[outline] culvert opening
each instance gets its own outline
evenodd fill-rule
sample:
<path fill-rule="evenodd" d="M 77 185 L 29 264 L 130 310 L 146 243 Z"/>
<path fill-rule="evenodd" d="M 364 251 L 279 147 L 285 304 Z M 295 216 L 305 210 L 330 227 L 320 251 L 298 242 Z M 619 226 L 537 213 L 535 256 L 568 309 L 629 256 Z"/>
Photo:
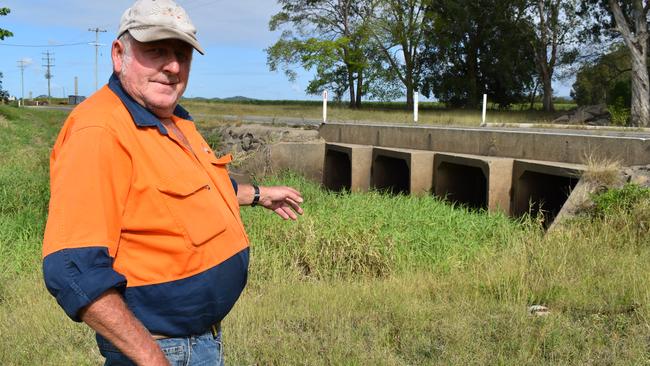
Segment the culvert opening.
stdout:
<path fill-rule="evenodd" d="M 525 171 L 518 180 L 513 199 L 513 214 L 516 216 L 522 216 L 529 212 L 534 217 L 541 214 L 543 218 L 544 227 L 549 227 L 559 212 L 573 190 L 579 181 L 579 177 L 571 177 L 527 171 Z"/>
<path fill-rule="evenodd" d="M 436 186 L 435 191 L 436 195 L 451 202 L 459 204 L 475 209 L 488 209 L 488 182 L 481 168 L 457 164 L 446 162 L 442 162 L 438 167 L 436 174 Z"/>
<path fill-rule="evenodd" d="M 372 168 L 372 186 L 379 190 L 386 191 L 395 194 L 410 194 L 410 173 L 408 165 L 404 159 L 389 157 L 380 155 L 375 158 Z"/>
<path fill-rule="evenodd" d="M 343 152 L 332 150 L 327 150 L 325 157 L 325 161 L 323 181 L 324 186 L 328 189 L 336 191 L 347 190 L 351 190 L 351 160 L 349 155 Z"/>

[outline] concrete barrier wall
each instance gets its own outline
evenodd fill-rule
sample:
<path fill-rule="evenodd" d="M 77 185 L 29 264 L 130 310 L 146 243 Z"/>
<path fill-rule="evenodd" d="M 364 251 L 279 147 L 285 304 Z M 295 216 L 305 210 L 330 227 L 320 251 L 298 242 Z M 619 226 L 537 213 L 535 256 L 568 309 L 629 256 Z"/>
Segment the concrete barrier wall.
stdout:
<path fill-rule="evenodd" d="M 271 167 L 271 171 L 276 172 L 287 169 L 303 173 L 303 175 L 309 179 L 319 182 L 322 180 L 325 148 L 325 142 L 296 143 L 289 142 L 270 145 L 269 156 L 269 160 Z"/>
<path fill-rule="evenodd" d="M 641 165 L 650 164 L 650 134 L 626 134 L 602 131 L 577 131 L 567 132 L 519 130 L 490 128 L 466 128 L 423 126 L 359 125 L 336 123 L 322 124 L 318 133 L 328 142 L 369 145 L 468 154 L 571 163 L 583 163 L 588 155 L 597 159 L 617 159 L 624 165 Z"/>

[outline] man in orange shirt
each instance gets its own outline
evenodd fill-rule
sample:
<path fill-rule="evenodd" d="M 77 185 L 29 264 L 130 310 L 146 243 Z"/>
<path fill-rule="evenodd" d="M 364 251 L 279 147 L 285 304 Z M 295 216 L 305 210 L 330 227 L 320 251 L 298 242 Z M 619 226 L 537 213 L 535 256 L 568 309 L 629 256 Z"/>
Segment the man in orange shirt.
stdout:
<path fill-rule="evenodd" d="M 138 0 L 123 14 L 117 39 L 112 44 L 113 73 L 108 84 L 73 110 L 62 128 L 51 155 L 51 200 L 43 247 L 43 271 L 47 287 L 70 318 L 86 323 L 96 331 L 98 345 L 107 365 L 223 364 L 220 323 L 234 305 L 246 283 L 249 257 L 249 242 L 239 215 L 239 205 L 259 205 L 274 211 L 284 219 L 296 219 L 302 213 L 300 192 L 288 187 L 258 187 L 254 185 L 239 185 L 229 178 L 226 168 L 230 155 L 218 159 L 197 131 L 188 113 L 177 103 L 187 86 L 193 49 L 205 53 L 196 38 L 196 31 L 185 11 L 171 0 Z"/>

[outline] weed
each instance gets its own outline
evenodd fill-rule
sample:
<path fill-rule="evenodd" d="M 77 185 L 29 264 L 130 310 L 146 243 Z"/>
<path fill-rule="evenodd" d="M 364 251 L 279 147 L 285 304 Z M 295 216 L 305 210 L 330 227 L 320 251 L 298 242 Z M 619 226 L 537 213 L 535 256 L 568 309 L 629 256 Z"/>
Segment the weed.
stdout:
<path fill-rule="evenodd" d="M 608 111 L 610 112 L 612 125 L 619 126 L 628 126 L 630 121 L 630 109 L 626 107 L 622 97 L 619 97 L 613 105 L 608 106 Z"/>
<path fill-rule="evenodd" d="M 586 165 L 586 169 L 582 175 L 582 178 L 594 183 L 597 183 L 606 186 L 613 186 L 621 182 L 621 165 L 620 161 L 608 158 L 598 158 L 593 154 L 584 157 L 584 164 Z"/>
<path fill-rule="evenodd" d="M 593 200 L 595 204 L 595 213 L 597 217 L 600 217 L 616 215 L 623 213 L 628 213 L 634 210 L 634 208 L 646 200 L 650 199 L 650 188 L 646 188 L 633 184 L 628 183 L 619 189 L 610 189 L 600 194 L 594 196 Z"/>

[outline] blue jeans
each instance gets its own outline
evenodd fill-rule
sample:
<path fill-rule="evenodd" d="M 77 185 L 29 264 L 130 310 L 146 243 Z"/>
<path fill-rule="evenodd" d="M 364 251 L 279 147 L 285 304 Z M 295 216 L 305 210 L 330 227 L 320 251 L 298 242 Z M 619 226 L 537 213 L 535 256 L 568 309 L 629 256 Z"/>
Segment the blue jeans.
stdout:
<path fill-rule="evenodd" d="M 200 335 L 178 338 L 171 338 L 161 339 L 156 341 L 164 353 L 169 362 L 173 366 L 206 366 L 210 365 L 219 366 L 224 366 L 221 336 L 221 331 L 220 329 L 216 337 L 209 331 Z M 135 364 L 104 338 L 98 335 L 97 340 L 100 352 L 106 359 L 104 366 L 131 366 Z"/>

